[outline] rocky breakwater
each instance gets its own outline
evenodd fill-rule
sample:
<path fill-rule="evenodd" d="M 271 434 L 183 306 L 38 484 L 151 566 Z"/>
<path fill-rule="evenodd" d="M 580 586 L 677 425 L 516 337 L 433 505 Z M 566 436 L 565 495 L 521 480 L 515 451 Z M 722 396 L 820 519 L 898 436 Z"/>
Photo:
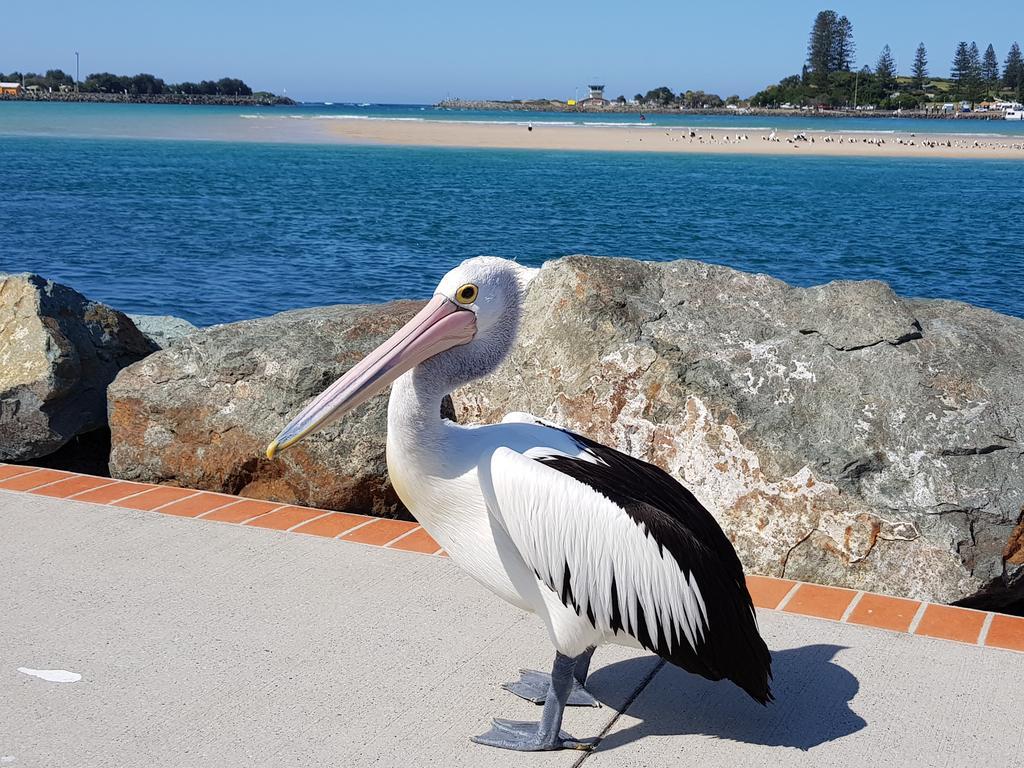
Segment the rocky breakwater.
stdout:
<path fill-rule="evenodd" d="M 839 282 L 799 289 L 772 278 L 690 261 L 663 263 L 572 257 L 548 264 L 532 286 L 517 348 L 496 375 L 456 392 L 455 405 L 464 421 L 491 421 L 510 410 L 527 410 L 665 467 L 692 490 L 717 518 L 753 572 L 945 602 L 968 599 L 999 607 L 1024 597 L 1024 552 L 1020 552 L 1024 460 L 1024 321 L 958 302 L 900 299 L 882 282 Z"/>
<path fill-rule="evenodd" d="M 532 285 L 517 347 L 499 372 L 452 394 L 460 422 L 494 422 L 510 411 L 529 411 L 661 465 L 692 489 L 717 517 L 751 571 L 945 602 L 969 599 L 999 608 L 1024 596 L 1024 529 L 1019 524 L 1024 472 L 1024 321 L 956 302 L 900 299 L 882 282 L 842 282 L 804 289 L 764 276 L 688 261 L 665 263 L 572 257 L 548 263 Z M 347 419 L 302 442 L 272 463 L 261 457 L 266 444 L 299 408 L 405 321 L 419 305 L 403 302 L 387 308 L 356 306 L 305 310 L 201 331 L 123 371 L 109 390 L 114 476 L 212 489 L 338 509 L 396 515 L 404 513 L 386 479 L 384 458 L 385 398 L 376 398 Z"/>
<path fill-rule="evenodd" d="M 0 275 L 0 461 L 27 461 L 51 455 L 77 436 L 107 427 L 106 388 L 120 369 L 143 358 L 155 348 L 127 316 L 103 304 L 91 301 L 73 290 L 35 275 Z"/>
<path fill-rule="evenodd" d="M 338 424 L 312 435 L 272 462 L 263 457 L 267 445 L 296 412 L 407 321 L 423 304 L 405 300 L 384 306 L 338 306 L 296 311 L 196 331 L 122 372 L 109 389 L 110 425 L 112 435 L 111 474 L 119 478 L 172 484 L 331 509 L 393 517 L 408 516 L 388 481 L 384 452 L 387 399 L 375 398 Z"/>

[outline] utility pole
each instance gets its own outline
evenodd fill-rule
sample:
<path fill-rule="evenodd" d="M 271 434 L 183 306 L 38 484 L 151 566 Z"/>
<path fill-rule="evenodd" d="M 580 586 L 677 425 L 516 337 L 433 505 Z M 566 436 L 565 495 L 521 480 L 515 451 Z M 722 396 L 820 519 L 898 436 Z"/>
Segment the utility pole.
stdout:
<path fill-rule="evenodd" d="M 77 51 L 75 52 L 76 60 L 76 69 L 75 88 L 75 92 L 78 93 L 79 91 L 80 70 L 79 61 L 79 52 Z"/>

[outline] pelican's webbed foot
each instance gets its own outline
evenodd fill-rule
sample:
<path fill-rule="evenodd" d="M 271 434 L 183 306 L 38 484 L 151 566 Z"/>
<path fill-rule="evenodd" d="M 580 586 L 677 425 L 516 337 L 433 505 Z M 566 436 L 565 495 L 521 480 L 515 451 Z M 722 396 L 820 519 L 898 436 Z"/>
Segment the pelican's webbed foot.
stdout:
<path fill-rule="evenodd" d="M 545 751 L 565 749 L 587 750 L 593 747 L 593 742 L 576 740 L 561 730 L 564 710 L 576 681 L 574 675 L 578 659 L 557 653 L 548 681 L 549 689 L 545 699 L 540 721 L 535 723 L 497 719 L 493 719 L 491 729 L 482 735 L 473 737 L 473 742 L 501 748 L 523 751 Z"/>
<path fill-rule="evenodd" d="M 517 721 L 494 718 L 490 730 L 481 735 L 472 737 L 472 741 L 489 746 L 520 751 L 546 751 L 566 749 L 589 750 L 594 746 L 593 741 L 576 739 L 560 729 L 556 735 L 550 735 L 546 738 L 541 736 L 541 722 Z"/>
<path fill-rule="evenodd" d="M 548 697 L 551 687 L 551 675 L 540 671 L 520 669 L 520 680 L 503 684 L 502 688 L 522 698 L 537 704 L 543 704 Z M 591 661 L 595 649 L 591 647 L 581 655 L 572 659 L 572 670 L 573 684 L 565 705 L 599 707 L 600 703 L 585 687 Z"/>
<path fill-rule="evenodd" d="M 520 669 L 520 680 L 502 684 L 502 688 L 521 698 L 539 705 L 546 701 L 551 687 L 551 678 L 550 674 L 532 670 Z M 566 706 L 582 706 L 597 707 L 601 704 L 584 686 L 582 682 L 574 679 L 572 688 Z"/>

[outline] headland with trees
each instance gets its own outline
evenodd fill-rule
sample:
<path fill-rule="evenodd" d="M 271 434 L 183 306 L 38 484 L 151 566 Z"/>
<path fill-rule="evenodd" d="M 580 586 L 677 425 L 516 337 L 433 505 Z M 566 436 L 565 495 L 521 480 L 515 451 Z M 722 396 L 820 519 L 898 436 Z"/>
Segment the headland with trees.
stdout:
<path fill-rule="evenodd" d="M 832 10 L 822 10 L 813 21 L 801 72 L 787 77 L 744 100 L 736 94 L 725 97 L 701 90 L 674 90 L 666 85 L 636 94 L 629 100 L 624 94 L 601 105 L 582 105 L 554 100 L 468 102 L 454 100 L 440 103 L 446 107 L 570 111 L 694 111 L 746 109 L 757 112 L 764 110 L 847 110 L 863 116 L 909 112 L 934 116 L 990 116 L 974 109 L 985 104 L 1024 102 L 1024 61 L 1018 42 L 1013 42 L 1002 61 L 991 43 L 982 52 L 976 42 L 958 41 L 952 54 L 948 77 L 937 74 L 946 68 L 932 63 L 924 41 L 917 44 L 908 69 L 901 74 L 895 52 L 886 43 L 872 64 L 857 65 L 857 51 L 851 18 Z"/>
<path fill-rule="evenodd" d="M 893 52 L 888 44 L 884 45 L 873 65 L 856 66 L 856 48 L 851 20 L 832 9 L 817 13 L 810 35 L 805 63 L 799 75 L 794 74 L 754 95 L 750 100 L 751 107 L 772 107 L 787 104 L 801 107 L 900 110 L 940 110 L 945 106 L 956 112 L 987 102 L 1024 101 L 1024 62 L 1018 42 L 1011 45 L 1002 64 L 992 44 L 988 44 L 983 53 L 976 42 L 959 41 L 953 52 L 948 77 L 935 76 L 924 41 L 917 44 L 908 71 L 901 75 Z"/>
<path fill-rule="evenodd" d="M 20 83 L 22 90 L 18 95 L 7 97 L 30 100 L 90 101 L 134 101 L 150 103 L 261 104 L 293 104 L 293 100 L 263 91 L 256 92 L 241 79 L 226 77 L 215 80 L 170 84 L 152 74 L 118 75 L 106 72 L 88 74 L 85 79 L 77 83 L 71 75 L 59 69 L 50 69 L 44 74 L 18 72 L 0 73 L 0 82 Z"/>

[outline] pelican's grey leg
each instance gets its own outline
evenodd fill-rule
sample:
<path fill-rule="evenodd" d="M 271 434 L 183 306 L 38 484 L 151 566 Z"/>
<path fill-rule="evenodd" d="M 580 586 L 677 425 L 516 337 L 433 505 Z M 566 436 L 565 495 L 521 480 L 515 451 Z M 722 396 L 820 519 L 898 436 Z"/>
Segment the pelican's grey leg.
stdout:
<path fill-rule="evenodd" d="M 540 722 L 513 721 L 495 718 L 489 731 L 484 734 L 471 738 L 474 742 L 496 747 L 521 751 L 545 751 L 563 749 L 587 750 L 593 747 L 593 741 L 577 741 L 560 729 L 564 711 L 574 684 L 574 670 L 577 659 L 557 653 L 550 677 L 550 691 L 545 701 Z"/>
<path fill-rule="evenodd" d="M 522 698 L 537 704 L 544 704 L 551 686 L 551 674 L 532 670 L 520 669 L 520 680 L 502 684 L 503 688 Z M 596 707 L 601 705 L 585 687 L 590 664 L 595 648 L 592 647 L 574 659 L 575 665 L 573 674 L 574 683 L 566 706 L 587 706 Z"/>
<path fill-rule="evenodd" d="M 590 664 L 596 647 L 591 645 L 584 653 L 577 657 L 574 670 L 574 678 L 579 684 L 581 688 L 585 685 L 589 672 Z"/>

